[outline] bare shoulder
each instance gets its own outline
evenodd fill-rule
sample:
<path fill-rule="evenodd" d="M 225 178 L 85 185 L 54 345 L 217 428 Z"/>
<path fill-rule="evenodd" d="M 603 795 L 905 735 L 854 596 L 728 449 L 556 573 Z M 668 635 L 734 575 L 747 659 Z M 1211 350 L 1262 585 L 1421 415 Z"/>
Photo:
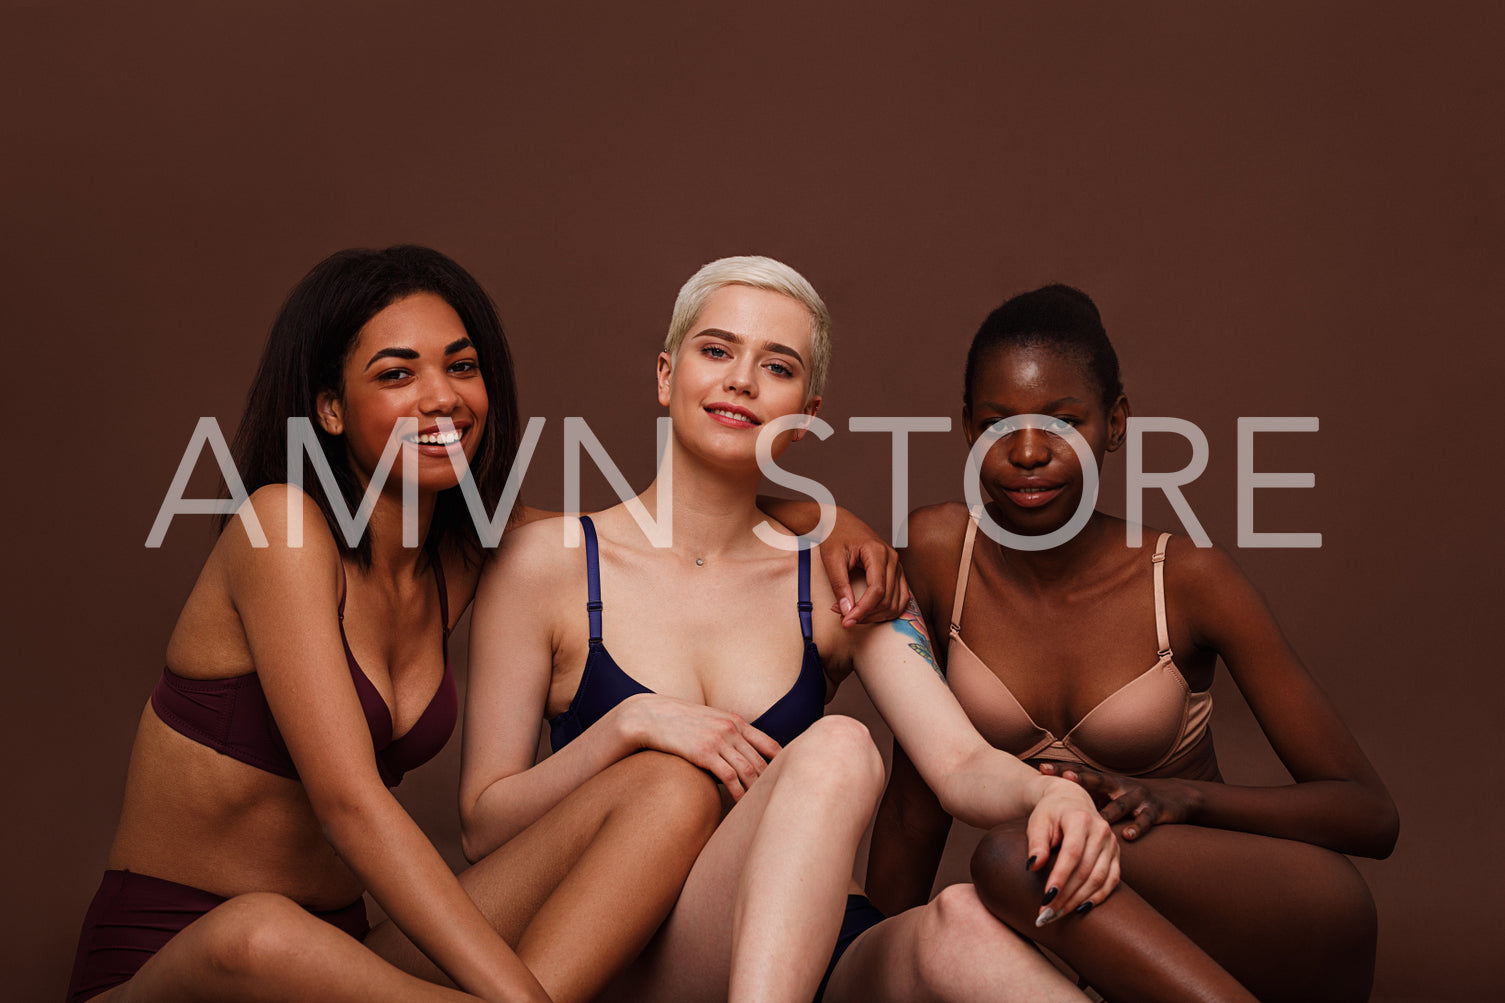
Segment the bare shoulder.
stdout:
<path fill-rule="evenodd" d="M 952 501 L 916 509 L 910 514 L 908 524 L 908 544 L 902 555 L 906 576 L 922 607 L 930 613 L 936 600 L 949 593 L 953 585 L 969 519 L 969 510 L 963 503 Z"/>
<path fill-rule="evenodd" d="M 495 550 L 485 562 L 481 576 L 481 591 L 494 587 L 504 579 L 511 588 L 552 589 L 568 581 L 577 573 L 582 557 L 584 535 L 579 520 L 572 517 L 555 516 L 537 519 L 508 530 Z"/>
<path fill-rule="evenodd" d="M 1220 546 L 1199 547 L 1186 534 L 1173 534 L 1167 543 L 1165 560 L 1167 589 L 1172 592 L 1189 595 L 1236 587 L 1250 587 L 1247 579 L 1230 554 Z M 1147 534 L 1151 543 L 1156 538 Z"/>
<path fill-rule="evenodd" d="M 253 493 L 224 527 L 210 559 L 223 567 L 230 585 L 286 583 L 306 578 L 331 579 L 338 571 L 340 553 L 323 513 L 313 499 L 296 487 L 281 483 L 263 486 Z"/>
<path fill-rule="evenodd" d="M 938 550 L 945 551 L 959 547 L 969 518 L 969 510 L 962 502 L 950 501 L 915 509 L 908 517 L 909 550 L 921 554 Z"/>

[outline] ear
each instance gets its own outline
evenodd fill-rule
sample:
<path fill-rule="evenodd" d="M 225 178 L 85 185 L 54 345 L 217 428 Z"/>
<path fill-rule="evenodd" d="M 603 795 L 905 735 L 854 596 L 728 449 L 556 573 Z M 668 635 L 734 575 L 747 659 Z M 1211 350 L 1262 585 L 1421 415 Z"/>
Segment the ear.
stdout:
<path fill-rule="evenodd" d="M 661 406 L 667 407 L 670 402 L 670 388 L 673 364 L 673 360 L 667 352 L 662 352 L 658 354 L 657 365 L 657 386 L 658 400 Z"/>
<path fill-rule="evenodd" d="M 1118 399 L 1108 413 L 1108 433 L 1107 448 L 1109 452 L 1117 451 L 1123 444 L 1126 438 L 1128 420 L 1131 416 L 1131 406 L 1126 396 L 1120 395 Z"/>
<path fill-rule="evenodd" d="M 338 396 L 332 391 L 326 390 L 319 393 L 316 398 L 316 410 L 319 423 L 329 435 L 341 435 L 343 431 L 343 413 L 342 404 Z"/>
<path fill-rule="evenodd" d="M 976 437 L 972 428 L 970 413 L 970 407 L 964 404 L 961 414 L 962 429 L 969 449 L 974 445 Z"/>
<path fill-rule="evenodd" d="M 801 410 L 812 419 L 817 416 L 823 399 L 818 395 L 811 398 Z M 802 439 L 809 428 L 808 420 L 797 430 L 792 433 L 790 442 L 796 442 Z"/>

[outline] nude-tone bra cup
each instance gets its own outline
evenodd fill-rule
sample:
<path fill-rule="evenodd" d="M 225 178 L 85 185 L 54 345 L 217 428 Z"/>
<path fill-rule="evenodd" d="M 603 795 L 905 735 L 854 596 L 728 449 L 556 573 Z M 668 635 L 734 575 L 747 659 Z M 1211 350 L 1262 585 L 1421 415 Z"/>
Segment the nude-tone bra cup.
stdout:
<path fill-rule="evenodd" d="M 1079 761 L 1092 768 L 1128 775 L 1150 772 L 1183 752 L 1201 735 L 1211 708 L 1210 694 L 1193 694 L 1169 655 L 1100 702 L 1060 738 L 1036 724 L 1005 683 L 969 648 L 959 634 L 953 633 L 948 646 L 947 678 L 956 697 L 983 736 L 991 744 L 1024 759 L 1039 757 Z"/>

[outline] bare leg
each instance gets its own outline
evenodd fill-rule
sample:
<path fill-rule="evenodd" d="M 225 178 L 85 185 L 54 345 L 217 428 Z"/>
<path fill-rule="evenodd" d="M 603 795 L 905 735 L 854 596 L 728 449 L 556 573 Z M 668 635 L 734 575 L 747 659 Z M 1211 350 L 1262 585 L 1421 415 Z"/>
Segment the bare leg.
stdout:
<path fill-rule="evenodd" d="M 928 905 L 911 909 L 874 927 L 857 938 L 842 957 L 827 987 L 823 1003 L 971 1003 L 982 999 L 997 1003 L 1083 1003 L 1085 996 L 1030 943 L 1012 931 L 985 909 L 972 885 L 953 885 L 942 890 Z"/>
<path fill-rule="evenodd" d="M 672 908 L 692 864 L 720 818 L 720 803 L 711 777 L 679 757 L 645 751 L 621 761 L 591 779 L 526 830 L 460 875 L 461 883 L 555 1001 L 590 999 L 640 952 Z M 437 968 L 390 922 L 380 924 L 365 941 L 372 950 L 408 971 L 432 981 L 447 982 Z"/>
<path fill-rule="evenodd" d="M 1174 925 L 1124 883 L 1104 903 L 1085 915 L 1069 916 L 1038 929 L 1033 925 L 1043 897 L 1046 871 L 1028 872 L 1024 821 L 999 826 L 985 837 L 972 859 L 972 872 L 981 901 L 1006 924 L 1055 952 L 1114 1003 L 1207 1003 L 1213 1001 L 1253 1001 L 1254 997 Z M 1204 885 L 1204 894 L 1211 894 L 1217 883 Z"/>
<path fill-rule="evenodd" d="M 94 998 L 97 1003 L 191 1003 L 195 1001 L 223 1001 L 227 1003 L 270 1003 L 292 999 L 315 999 L 341 1003 L 372 1001 L 439 1003 L 474 1000 L 472 996 L 423 981 L 387 963 L 351 937 L 282 896 L 269 893 L 254 893 L 234 897 L 194 921 L 147 961 L 131 980 Z"/>
<path fill-rule="evenodd" d="M 1375 962 L 1377 923 L 1373 900 L 1358 870 L 1343 855 L 1309 844 L 1238 832 L 1174 824 L 1152 830 L 1139 840 L 1123 843 L 1123 874 L 1139 894 L 1266 1003 L 1305 1001 L 1344 1003 L 1369 999 Z"/>
<path fill-rule="evenodd" d="M 673 913 L 643 956 L 607 993 L 608 999 L 698 1001 L 742 1001 L 808 1003 L 828 962 L 839 928 L 857 844 L 872 814 L 883 785 L 883 765 L 865 727 L 849 717 L 823 717 L 783 749 L 719 827 L 696 862 Z"/>

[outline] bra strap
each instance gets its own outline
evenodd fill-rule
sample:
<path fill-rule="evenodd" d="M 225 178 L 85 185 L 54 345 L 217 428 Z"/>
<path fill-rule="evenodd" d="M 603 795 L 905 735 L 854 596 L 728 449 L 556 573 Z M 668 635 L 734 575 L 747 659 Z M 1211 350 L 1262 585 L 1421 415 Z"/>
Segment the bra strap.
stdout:
<path fill-rule="evenodd" d="M 812 615 L 813 607 L 810 596 L 810 549 L 802 547 L 798 553 L 798 607 L 803 637 L 806 642 L 810 642 L 813 636 Z"/>
<path fill-rule="evenodd" d="M 1159 657 L 1163 659 L 1171 655 L 1167 621 L 1164 584 L 1164 565 L 1166 548 L 1171 533 L 1162 533 L 1159 537 L 1152 557 L 1158 650 Z"/>
<path fill-rule="evenodd" d="M 950 621 L 951 633 L 960 632 L 961 615 L 971 567 L 971 557 L 978 526 L 979 510 L 974 508 L 969 513 L 969 521 L 959 562 L 953 605 Z"/>
<path fill-rule="evenodd" d="M 590 626 L 590 644 L 597 645 L 602 641 L 602 620 L 601 611 L 603 607 L 600 595 L 597 538 L 592 520 L 587 516 L 581 516 L 580 520 L 585 536 L 588 582 L 588 599 L 587 608 Z"/>

